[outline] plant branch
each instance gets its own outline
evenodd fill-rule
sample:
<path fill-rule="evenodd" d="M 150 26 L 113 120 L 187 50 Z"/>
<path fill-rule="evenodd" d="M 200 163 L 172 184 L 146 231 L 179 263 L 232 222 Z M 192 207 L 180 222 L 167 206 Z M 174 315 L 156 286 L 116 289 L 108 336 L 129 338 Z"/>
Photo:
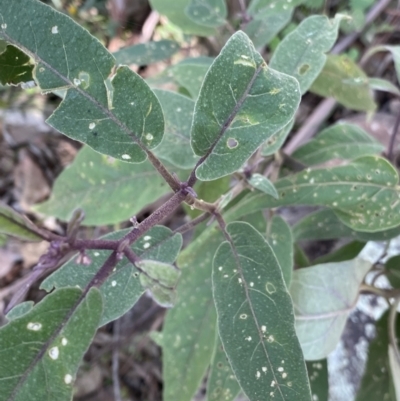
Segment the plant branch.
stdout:
<path fill-rule="evenodd" d="M 393 347 L 394 353 L 398 363 L 400 364 L 400 353 L 397 341 L 396 331 L 396 327 L 397 309 L 400 303 L 400 295 L 398 295 L 390 309 L 389 317 L 388 322 L 389 338 L 390 342 Z"/>
<path fill-rule="evenodd" d="M 174 229 L 174 233 L 180 233 L 182 234 L 190 230 L 191 230 L 206 220 L 210 217 L 210 214 L 206 212 L 196 218 L 187 223 L 186 223 L 175 230 Z"/>

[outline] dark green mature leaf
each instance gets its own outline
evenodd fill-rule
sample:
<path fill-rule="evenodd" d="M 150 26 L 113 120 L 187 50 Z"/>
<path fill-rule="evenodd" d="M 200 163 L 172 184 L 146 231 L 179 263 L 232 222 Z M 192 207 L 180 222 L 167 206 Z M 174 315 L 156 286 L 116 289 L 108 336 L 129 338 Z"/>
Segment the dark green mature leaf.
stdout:
<path fill-rule="evenodd" d="M 10 207 L 0 202 L 0 233 L 1 233 L 17 237 L 26 240 L 33 241 L 37 241 L 42 239 L 37 233 L 38 230 L 33 223 L 26 218 L 15 211 Z"/>
<path fill-rule="evenodd" d="M 123 64 L 127 65 L 134 64 L 141 66 L 148 65 L 169 58 L 177 52 L 178 52 L 180 48 L 177 42 L 165 39 L 163 40 L 137 44 L 129 47 L 127 47 L 119 50 L 113 54 L 118 64 Z"/>
<path fill-rule="evenodd" d="M 142 78 L 127 67 L 120 67 L 110 81 L 108 78 L 115 63 L 113 56 L 103 47 L 101 43 L 71 19 L 48 6 L 35 0 L 21 0 L 11 3 L 7 0 L 0 0 L 0 12 L 2 19 L 0 37 L 19 48 L 35 61 L 34 78 L 42 90 L 46 92 L 63 89 L 67 91 L 64 100 L 47 121 L 53 127 L 71 138 L 86 143 L 97 151 L 122 160 L 139 163 L 147 159 L 146 150 L 154 148 L 161 142 L 164 129 L 164 121 L 161 107 L 156 97 Z"/>
<path fill-rule="evenodd" d="M 227 12 L 227 8 L 225 0 L 191 0 L 185 10 L 186 15 L 194 22 L 203 26 L 210 27 L 217 27 L 224 24 L 226 22 Z"/>
<path fill-rule="evenodd" d="M 328 360 L 324 359 L 319 361 L 310 361 L 306 362 L 306 364 L 310 382 L 312 395 L 313 397 L 312 399 L 316 401 L 328 401 L 329 392 L 328 371 L 327 361 Z"/>
<path fill-rule="evenodd" d="M 196 22 L 192 19 L 186 14 L 186 9 L 190 4 L 192 0 L 176 0 L 172 1 L 158 0 L 150 0 L 151 7 L 159 13 L 166 16 L 170 22 L 176 25 L 185 33 L 200 36 L 208 36 L 214 34 L 215 30 L 211 27 L 207 27 Z"/>
<path fill-rule="evenodd" d="M 364 375 L 362 379 L 360 387 L 357 394 L 356 401 L 374 401 L 378 400 L 391 401 L 398 401 L 393 390 L 393 383 L 390 374 L 390 366 L 388 354 L 389 339 L 388 328 L 388 313 L 385 313 L 376 324 L 376 335 L 374 339 L 370 344 L 368 352 L 368 359 Z M 400 320 L 397 318 L 397 333 L 400 333 Z"/>
<path fill-rule="evenodd" d="M 311 86 L 310 91 L 324 97 L 334 97 L 339 103 L 352 110 L 369 111 L 374 111 L 376 107 L 369 84 L 367 76 L 355 62 L 345 55 L 328 55 L 324 68 L 318 77 Z"/>
<path fill-rule="evenodd" d="M 0 349 L 1 354 L 0 375 L 1 386 L 0 401 L 51 400 L 64 401 L 71 400 L 74 379 L 79 364 L 95 333 L 102 315 L 102 297 L 97 289 L 92 288 L 86 296 L 82 299 L 82 291 L 76 288 L 64 288 L 56 291 L 46 297 L 29 312 L 10 322 L 0 329 Z"/>
<path fill-rule="evenodd" d="M 300 96 L 297 82 L 293 78 L 269 69 L 260 55 L 254 48 L 248 37 L 242 32 L 237 32 L 229 40 L 210 68 L 206 76 L 198 99 L 196 103 L 191 135 L 191 144 L 195 154 L 202 157 L 202 162 L 196 170 L 196 175 L 200 180 L 209 181 L 230 174 L 239 168 L 264 141 L 288 123 L 293 116 L 299 104 Z"/>
<path fill-rule="evenodd" d="M 293 253 L 294 249 L 293 238 L 290 227 L 282 217 L 275 215 L 270 222 L 267 232 L 266 239 L 274 252 L 281 269 L 285 283 L 288 288 L 290 284 L 294 265 L 294 257 Z"/>
<path fill-rule="evenodd" d="M 241 222 L 229 223 L 226 229 L 233 243 L 225 242 L 217 249 L 213 264 L 213 292 L 218 318 L 218 324 L 221 340 L 233 370 L 241 387 L 250 400 L 278 400 L 309 401 L 311 397 L 306 370 L 298 340 L 295 334 L 292 303 L 283 280 L 281 270 L 272 250 L 261 235 L 249 224 Z"/>
<path fill-rule="evenodd" d="M 342 238 L 354 238 L 363 241 L 383 241 L 397 237 L 400 233 L 400 226 L 395 227 L 384 231 L 372 232 L 361 232 L 353 230 L 349 227 L 342 223 L 333 210 L 328 209 L 324 209 L 315 212 L 308 215 L 293 226 L 293 234 L 296 240 L 326 240 Z"/>
<path fill-rule="evenodd" d="M 116 268 L 100 288 L 104 301 L 104 312 L 99 326 L 101 326 L 123 315 L 134 305 L 145 290 L 140 281 L 139 273 L 125 257 L 117 264 Z M 75 257 L 65 264 L 50 276 L 41 284 L 41 288 L 50 291 L 54 288 L 77 286 L 83 289 L 94 276 L 112 252 L 105 250 L 90 250 L 86 253 L 92 262 L 88 267 L 78 264 Z M 179 233 L 173 235 L 171 230 L 162 226 L 155 226 L 132 245 L 132 249 L 139 257 L 169 264 L 174 262 L 182 245 L 182 237 Z M 126 229 L 108 234 L 101 238 L 114 240 L 122 238 L 130 229 Z"/>
<path fill-rule="evenodd" d="M 244 27 L 244 31 L 252 41 L 256 49 L 260 49 L 267 45 L 290 21 L 293 13 L 293 8 L 286 10 L 270 10 L 266 13 L 259 13 L 257 12 L 249 14 L 253 19 Z"/>
<path fill-rule="evenodd" d="M 304 145 L 300 147 L 293 153 L 292 157 L 304 164 L 310 166 L 326 162 L 332 159 L 354 159 L 361 156 L 374 154 L 378 154 L 384 150 L 384 146 L 376 140 L 360 127 L 356 125 L 347 123 L 339 123 L 331 126 L 323 131 L 314 138 Z"/>
<path fill-rule="evenodd" d="M 270 180 L 264 176 L 260 174 L 256 173 L 254 173 L 247 181 L 252 187 L 259 190 L 260 191 L 272 196 L 278 200 L 279 196 L 274 186 Z"/>
<path fill-rule="evenodd" d="M 191 399 L 197 390 L 210 363 L 212 356 L 216 330 L 215 326 L 216 316 L 211 290 L 211 271 L 212 261 L 215 251 L 222 240 L 221 233 L 213 228 L 207 230 L 186 248 L 179 257 L 178 264 L 182 269 L 182 274 L 177 289 L 177 305 L 167 313 L 163 329 L 163 345 L 164 401 L 187 401 Z"/>
<path fill-rule="evenodd" d="M 142 208 L 170 191 L 169 187 L 149 162 L 134 165 L 129 163 L 125 163 L 97 153 L 88 147 L 84 147 L 77 155 L 72 164 L 62 172 L 55 182 L 51 196 L 49 200 L 34 208 L 41 213 L 57 217 L 65 221 L 69 220 L 74 210 L 79 207 L 85 212 L 84 225 L 99 225 L 114 224 L 128 219 L 139 212 Z"/>
<path fill-rule="evenodd" d="M 165 134 L 162 143 L 154 152 L 157 156 L 167 161 L 178 168 L 186 169 L 190 169 L 194 167 L 199 157 L 194 154 L 190 144 L 190 132 L 194 107 L 194 101 L 185 96 L 173 92 L 161 90 L 154 91 L 162 106 L 165 116 Z"/>
<path fill-rule="evenodd" d="M 312 264 L 315 265 L 325 263 L 336 262 L 340 262 L 350 260 L 356 258 L 364 248 L 366 244 L 365 242 L 352 241 L 336 250 L 325 255 L 319 257 L 313 260 Z"/>
<path fill-rule="evenodd" d="M 368 271 L 371 267 L 371 263 L 361 259 L 357 258 L 349 261 L 322 264 L 294 271 L 290 291 L 293 300 L 296 317 L 296 331 L 300 341 L 305 359 L 310 360 L 317 360 L 325 358 L 336 346 L 339 341 L 347 319 L 350 313 L 355 306 L 358 297 L 359 287 Z"/>
<path fill-rule="evenodd" d="M 228 211 L 229 219 L 237 218 L 261 209 L 294 204 L 327 206 L 333 209 L 342 222 L 357 231 L 374 232 L 386 230 L 400 225 L 400 206 L 397 171 L 385 159 L 372 156 L 365 156 L 355 160 L 347 165 L 332 168 L 308 169 L 300 173 L 279 180 L 274 184 L 280 196 L 279 201 L 265 194 L 250 194 L 245 197 Z"/>
<path fill-rule="evenodd" d="M 270 62 L 270 67 L 294 77 L 298 80 L 302 95 L 308 90 L 323 68 L 326 61 L 326 54 L 332 47 L 336 41 L 339 27 L 342 16 L 338 15 L 333 20 L 329 20 L 326 16 L 318 15 L 314 15 L 307 18 L 279 44 Z"/>
<path fill-rule="evenodd" d="M 207 382 L 207 401 L 233 401 L 236 397 L 240 390 L 240 387 L 233 373 L 220 339 L 218 333 L 216 333 L 216 337 L 214 349 L 214 353 L 211 364 L 210 375 Z"/>
<path fill-rule="evenodd" d="M 6 51 L 0 54 L 0 83 L 3 85 L 16 85 L 34 80 L 33 79 L 32 73 L 33 69 L 33 65 L 28 62 L 30 61 L 29 57 L 22 52 L 17 48 L 13 46 L 7 46 Z"/>
<path fill-rule="evenodd" d="M 400 255 L 396 255 L 387 260 L 385 264 L 385 268 L 387 272 L 386 276 L 389 280 L 390 284 L 395 288 L 400 288 Z"/>

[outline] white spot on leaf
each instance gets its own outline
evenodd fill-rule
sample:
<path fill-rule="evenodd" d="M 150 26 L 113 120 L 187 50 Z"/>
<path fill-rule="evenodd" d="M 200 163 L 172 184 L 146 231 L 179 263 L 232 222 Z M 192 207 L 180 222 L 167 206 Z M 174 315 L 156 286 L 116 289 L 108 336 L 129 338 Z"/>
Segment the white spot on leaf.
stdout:
<path fill-rule="evenodd" d="M 91 129 L 91 130 L 95 128 L 96 126 L 97 125 L 93 122 L 89 124 L 89 129 Z"/>
<path fill-rule="evenodd" d="M 5 23 L 1 24 L 1 28 L 4 29 L 8 28 L 7 27 L 7 25 L 8 24 Z"/>
<path fill-rule="evenodd" d="M 49 354 L 50 358 L 54 360 L 58 359 L 59 355 L 59 351 L 58 347 L 53 347 L 49 350 Z"/>
<path fill-rule="evenodd" d="M 66 384 L 70 384 L 71 383 L 73 378 L 72 377 L 70 374 L 66 374 L 64 377 L 64 381 Z"/>
<path fill-rule="evenodd" d="M 51 30 L 52 34 L 57 34 L 58 32 L 58 26 L 53 26 Z"/>
<path fill-rule="evenodd" d="M 114 288 L 117 284 L 117 283 L 114 279 L 111 283 L 111 284 Z"/>
<path fill-rule="evenodd" d="M 150 243 L 146 242 L 143 246 L 144 249 L 148 249 L 150 247 Z"/>
<path fill-rule="evenodd" d="M 130 160 L 131 158 L 131 156 L 127 154 L 124 154 L 120 157 L 122 157 L 122 159 L 126 160 Z"/>
<path fill-rule="evenodd" d="M 41 330 L 42 326 L 42 324 L 40 323 L 36 323 L 30 322 L 27 324 L 27 328 L 28 330 L 37 331 Z"/>
<path fill-rule="evenodd" d="M 64 347 L 65 346 L 68 344 L 68 340 L 66 338 L 62 338 L 61 343 Z"/>

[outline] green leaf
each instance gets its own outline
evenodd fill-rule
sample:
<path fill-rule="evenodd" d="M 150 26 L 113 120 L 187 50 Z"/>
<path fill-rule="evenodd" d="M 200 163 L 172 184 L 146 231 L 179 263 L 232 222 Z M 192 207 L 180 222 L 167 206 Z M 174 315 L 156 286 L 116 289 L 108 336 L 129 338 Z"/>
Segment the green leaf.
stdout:
<path fill-rule="evenodd" d="M 0 233 L 6 234 L 20 238 L 24 240 L 33 241 L 40 241 L 42 238 L 37 233 L 38 230 L 35 225 L 26 218 L 15 211 L 10 207 L 0 202 Z"/>
<path fill-rule="evenodd" d="M 13 320 L 20 317 L 28 312 L 32 309 L 34 305 L 34 301 L 26 301 L 19 304 L 14 307 L 8 312 L 6 316 L 8 320 Z"/>
<path fill-rule="evenodd" d="M 0 54 L 0 83 L 3 85 L 17 85 L 21 83 L 25 83 L 33 80 L 32 72 L 34 67 L 28 62 L 30 61 L 29 57 L 22 52 L 17 48 L 13 46 L 7 46 L 6 50 Z"/>
<path fill-rule="evenodd" d="M 46 297 L 29 312 L 10 322 L 0 329 L 0 338 L 1 360 L 0 369 L 1 391 L 0 400 L 24 401 L 29 400 L 49 400 L 66 401 L 72 398 L 73 383 L 79 364 L 95 333 L 102 313 L 102 297 L 97 289 L 92 288 L 86 296 L 82 299 L 82 291 L 75 288 L 64 288 L 56 291 Z"/>
<path fill-rule="evenodd" d="M 125 257 L 117 265 L 112 273 L 99 289 L 104 299 L 104 312 L 99 326 L 101 326 L 123 315 L 134 305 L 145 290 L 140 281 L 139 273 Z M 75 256 L 41 283 L 41 288 L 49 292 L 54 288 L 77 286 L 84 289 L 112 252 L 106 250 L 89 250 L 85 253 L 92 261 L 88 267 L 77 263 Z M 171 230 L 162 226 L 157 226 L 149 230 L 146 234 L 133 244 L 131 248 L 139 257 L 169 264 L 174 262 L 182 245 L 182 236 L 178 234 L 173 234 Z M 127 229 L 104 235 L 104 239 L 116 240 L 121 238 L 131 230 Z"/>
<path fill-rule="evenodd" d="M 213 28 L 222 25 L 226 22 L 227 12 L 227 8 L 226 4 L 224 0 L 190 0 L 190 2 L 186 8 L 185 12 L 189 18 L 197 24 L 204 26 Z"/>
<path fill-rule="evenodd" d="M 278 71 L 283 72 L 296 78 L 299 83 L 302 95 L 307 91 L 318 76 L 323 68 L 326 61 L 326 54 L 332 47 L 336 41 L 338 34 L 338 30 L 342 15 L 337 15 L 333 20 L 329 20 L 326 16 L 318 15 L 314 15 L 307 18 L 293 31 L 285 37 L 283 41 L 279 44 L 271 59 L 270 66 Z"/>
<path fill-rule="evenodd" d="M 322 71 L 311 87 L 310 91 L 324 97 L 332 97 L 341 104 L 352 110 L 367 111 L 375 111 L 376 107 L 369 84 L 368 78 L 361 68 L 352 60 L 347 55 L 328 55 L 325 65 Z"/>
<path fill-rule="evenodd" d="M 216 32 L 213 28 L 202 25 L 194 21 L 186 13 L 186 9 L 190 4 L 192 0 L 176 0 L 172 1 L 158 0 L 150 0 L 151 7 L 159 13 L 166 16 L 170 22 L 176 25 L 185 33 L 193 35 L 202 36 L 207 36 L 212 35 Z"/>
<path fill-rule="evenodd" d="M 278 200 L 279 196 L 274 186 L 270 180 L 264 176 L 260 174 L 256 173 L 254 173 L 247 181 L 252 187 L 259 190 L 260 191 L 272 196 Z"/>
<path fill-rule="evenodd" d="M 76 208 L 81 208 L 85 213 L 84 225 L 101 225 L 114 224 L 128 219 L 138 213 L 141 209 L 161 196 L 166 194 L 171 190 L 155 169 L 148 161 L 134 165 L 115 160 L 100 154 L 85 146 L 78 154 L 71 165 L 61 173 L 54 184 L 52 194 L 49 200 L 35 207 L 38 212 L 64 220 L 68 221 Z"/>
<path fill-rule="evenodd" d="M 376 324 L 376 334 L 374 340 L 369 344 L 368 357 L 364 375 L 362 379 L 360 387 L 357 394 L 356 401 L 374 401 L 378 400 L 393 401 L 397 401 L 395 394 L 391 391 L 393 387 L 393 382 L 390 376 L 390 367 L 388 353 L 389 340 L 388 327 L 388 313 L 385 313 Z M 397 318 L 396 330 L 398 334 L 400 331 L 400 320 Z"/>
<path fill-rule="evenodd" d="M 384 149 L 384 146 L 367 133 L 365 130 L 356 125 L 347 123 L 337 123 L 324 130 L 314 138 L 304 145 L 300 147 L 293 153 L 292 157 L 304 164 L 310 166 L 326 162 L 332 159 L 354 159 L 361 156 L 381 153 Z"/>
<path fill-rule="evenodd" d="M 218 333 L 216 333 L 214 352 L 211 364 L 210 373 L 207 383 L 207 401 L 233 401 L 240 391 L 240 387 L 233 373 L 220 339 Z"/>
<path fill-rule="evenodd" d="M 369 85 L 371 89 L 376 90 L 387 92 L 393 94 L 397 96 L 400 96 L 400 91 L 397 86 L 396 86 L 389 81 L 384 79 L 378 78 L 369 78 Z"/>
<path fill-rule="evenodd" d="M 194 167 L 198 159 L 195 155 L 190 145 L 190 131 L 193 114 L 194 105 L 194 101 L 186 97 L 173 92 L 161 90 L 154 91 L 162 106 L 165 116 L 165 134 L 162 143 L 154 152 L 157 156 L 167 161 L 176 167 L 189 170 Z"/>
<path fill-rule="evenodd" d="M 181 272 L 175 267 L 173 265 L 153 260 L 142 260 L 136 264 L 145 274 L 140 274 L 140 281 L 143 287 L 148 289 L 152 295 L 155 301 L 164 307 L 173 307 L 176 298 L 175 293 L 175 289 Z"/>
<path fill-rule="evenodd" d="M 292 78 L 268 68 L 260 54 L 256 52 L 248 37 L 242 32 L 237 32 L 229 40 L 210 68 L 206 76 L 198 99 L 196 103 L 191 134 L 191 144 L 195 154 L 202 157 L 202 162 L 196 170 L 196 175 L 200 180 L 209 181 L 229 174 L 239 169 L 242 165 L 260 145 L 276 132 L 287 124 L 293 116 L 298 106 L 300 98 L 297 82 Z"/>
<path fill-rule="evenodd" d="M 386 275 L 392 287 L 396 288 L 400 288 L 400 255 L 395 255 L 387 260 L 385 264 L 385 268 L 387 272 Z"/>
<path fill-rule="evenodd" d="M 307 369 L 309 377 L 313 399 L 319 401 L 328 401 L 329 392 L 328 371 L 327 361 L 328 360 L 324 359 L 319 361 L 310 361 L 306 362 Z"/>
<path fill-rule="evenodd" d="M 365 242 L 353 241 L 349 243 L 330 253 L 317 258 L 317 259 L 313 260 L 313 265 L 322 264 L 322 263 L 339 262 L 350 260 L 356 258 L 360 253 L 365 246 Z"/>
<path fill-rule="evenodd" d="M 261 156 L 269 156 L 277 152 L 282 146 L 286 140 L 287 137 L 291 131 L 294 125 L 294 119 L 292 119 L 286 126 L 273 135 L 262 145 L 261 150 Z"/>
<path fill-rule="evenodd" d="M 163 333 L 163 365 L 164 401 L 187 401 L 191 399 L 197 390 L 203 378 L 212 358 L 215 333 L 216 314 L 211 291 L 211 273 L 212 259 L 216 250 L 222 239 L 221 233 L 217 230 L 212 228 L 204 232 L 181 253 L 178 260 L 178 264 L 182 269 L 182 274 L 177 289 L 177 303 L 174 308 L 168 311 L 164 324 Z"/>
<path fill-rule="evenodd" d="M 290 227 L 282 217 L 275 215 L 272 219 L 267 230 L 267 234 L 266 238 L 268 243 L 274 252 L 282 272 L 283 277 L 286 285 L 289 288 L 294 265 L 293 244 L 293 236 Z"/>
<path fill-rule="evenodd" d="M 252 15 L 267 15 L 271 12 L 278 10 L 287 10 L 291 8 L 295 7 L 305 2 L 305 0 L 251 0 L 247 12 Z"/>
<path fill-rule="evenodd" d="M 256 49 L 260 49 L 269 44 L 272 39 L 276 37 L 279 32 L 288 24 L 291 19 L 293 12 L 293 8 L 287 10 L 279 11 L 272 10 L 265 14 L 249 14 L 253 19 L 244 27 L 244 31 L 252 41 Z"/>
<path fill-rule="evenodd" d="M 317 360 L 325 358 L 336 346 L 339 341 L 347 319 L 350 313 L 355 306 L 358 297 L 359 287 L 368 271 L 371 267 L 371 263 L 361 259 L 357 258 L 349 261 L 322 264 L 294 271 L 290 289 L 290 293 L 293 300 L 296 317 L 296 331 L 300 341 L 305 359 L 310 360 Z"/>
<path fill-rule="evenodd" d="M 294 204 L 327 206 L 333 209 L 342 222 L 357 231 L 374 232 L 386 230 L 400 225 L 400 205 L 398 187 L 398 173 L 385 159 L 372 156 L 365 156 L 355 160 L 347 165 L 330 168 L 324 168 L 312 170 L 308 169 L 300 173 L 279 180 L 274 184 L 280 196 L 279 201 L 265 194 L 250 194 L 246 196 L 236 205 L 230 208 L 227 214 L 231 220 L 261 209 Z"/>
<path fill-rule="evenodd" d="M 375 46 L 370 49 L 365 55 L 364 58 L 366 59 L 373 55 L 374 54 L 381 51 L 388 51 L 392 53 L 392 55 L 396 72 L 398 84 L 400 84 L 400 46 L 392 46 L 378 45 L 380 46 Z"/>
<path fill-rule="evenodd" d="M 384 231 L 372 232 L 359 232 L 352 229 L 341 222 L 333 210 L 328 209 L 324 209 L 312 213 L 308 215 L 293 226 L 293 234 L 296 240 L 326 240 L 342 238 L 354 238 L 363 241 L 383 241 L 397 237 L 400 233 L 400 226 L 395 227 Z"/>
<path fill-rule="evenodd" d="M 290 297 L 285 286 L 279 265 L 272 250 L 261 235 L 249 224 L 241 222 L 229 223 L 226 229 L 233 243 L 225 242 L 217 249 L 213 264 L 213 293 L 217 311 L 219 331 L 222 343 L 236 377 L 243 391 L 251 401 L 262 400 L 311 400 L 311 395 L 306 370 L 298 340 L 295 334 L 293 309 Z"/>
<path fill-rule="evenodd" d="M 388 350 L 390 370 L 393 384 L 394 391 L 392 392 L 396 395 L 396 400 L 399 401 L 400 399 L 400 363 L 398 359 L 398 355 L 396 353 L 392 344 L 389 344 Z"/>
<path fill-rule="evenodd" d="M 36 64 L 34 71 L 34 78 L 42 90 L 46 92 L 63 89 L 67 92 L 61 104 L 47 121 L 54 128 L 73 139 L 86 143 L 97 151 L 125 161 L 140 163 L 147 159 L 146 151 L 155 147 L 161 142 L 164 129 L 164 121 L 161 107 L 156 97 L 142 78 L 127 67 L 118 68 L 111 80 L 108 79 L 115 64 L 113 56 L 103 47 L 101 43 L 71 19 L 48 6 L 35 0 L 23 0 L 11 3 L 7 0 L 0 0 L 0 13 L 3 21 L 0 33 L 1 38 L 19 48 L 33 59 Z"/>
<path fill-rule="evenodd" d="M 129 47 L 127 47 L 119 50 L 113 54 L 118 64 L 123 64 L 127 65 L 134 64 L 141 66 L 149 65 L 162 60 L 167 59 L 179 51 L 180 47 L 177 42 L 165 39 L 163 40 L 137 44 Z"/>
<path fill-rule="evenodd" d="M 241 218 L 240 221 L 243 221 L 253 226 L 258 231 L 263 235 L 266 233 L 267 229 L 267 222 L 265 217 L 262 211 L 257 211 L 257 212 L 250 214 L 247 215 Z"/>

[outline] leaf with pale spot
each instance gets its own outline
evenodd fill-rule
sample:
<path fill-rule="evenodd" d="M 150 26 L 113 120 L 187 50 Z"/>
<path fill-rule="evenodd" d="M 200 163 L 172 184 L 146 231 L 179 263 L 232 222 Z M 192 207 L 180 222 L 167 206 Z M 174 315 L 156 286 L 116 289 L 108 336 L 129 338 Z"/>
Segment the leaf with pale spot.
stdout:
<path fill-rule="evenodd" d="M 328 401 L 329 394 L 329 390 L 328 373 L 327 359 L 316 361 L 307 361 L 306 364 L 310 382 L 313 400 L 320 401 Z"/>
<path fill-rule="evenodd" d="M 236 377 L 242 389 L 250 401 L 264 400 L 309 401 L 311 398 L 306 369 L 299 342 L 295 334 L 293 309 L 291 300 L 285 285 L 279 265 L 273 252 L 260 233 L 247 223 L 235 222 L 225 227 L 231 240 L 221 244 L 216 253 L 213 264 L 213 293 L 217 311 L 219 331 L 222 343 Z"/>
<path fill-rule="evenodd" d="M 328 354 L 334 350 L 339 341 L 347 319 L 356 304 L 360 286 L 366 274 L 371 268 L 371 263 L 359 258 L 350 261 L 327 263 L 301 269 L 295 270 L 293 274 L 290 291 L 293 301 L 296 317 L 296 332 L 300 340 L 305 360 L 317 360 L 325 358 Z"/>
<path fill-rule="evenodd" d="M 229 40 L 208 71 L 202 86 L 199 97 L 196 103 L 191 134 L 191 145 L 196 155 L 201 156 L 201 162 L 196 170 L 196 175 L 200 180 L 209 181 L 229 174 L 239 169 L 242 165 L 260 145 L 276 132 L 285 126 L 292 118 L 299 104 L 300 95 L 297 81 L 291 77 L 268 68 L 264 60 L 256 50 L 246 34 L 237 31 Z"/>
<path fill-rule="evenodd" d="M 261 150 L 261 156 L 269 156 L 275 153 L 281 148 L 294 125 L 294 119 L 292 119 L 286 126 L 273 135 L 262 145 Z"/>
<path fill-rule="evenodd" d="M 11 321 L 0 329 L 0 345 L 1 355 L 0 374 L 1 388 L 0 401 L 6 401 L 47 400 L 68 401 L 72 398 L 73 384 L 78 367 L 85 352 L 89 346 L 96 332 L 102 313 L 102 297 L 97 289 L 92 288 L 86 296 L 82 298 L 82 290 L 75 288 L 65 288 L 57 290 L 46 297 L 30 311 Z"/>
<path fill-rule="evenodd" d="M 105 301 L 104 306 L 104 312 L 99 326 L 101 326 L 123 315 L 134 305 L 145 290 L 140 281 L 139 272 L 125 257 L 117 264 L 115 269 L 103 284 L 99 288 Z M 84 289 L 112 252 L 108 250 L 89 250 L 85 254 L 91 259 L 91 263 L 88 267 L 77 263 L 75 256 L 45 280 L 41 285 L 42 290 L 50 291 L 54 288 L 77 286 Z M 130 247 L 139 257 L 168 264 L 174 263 L 182 245 L 182 236 L 178 234 L 173 234 L 171 230 L 162 226 L 155 226 Z M 106 234 L 102 239 L 118 240 L 128 233 L 128 229 Z"/>
<path fill-rule="evenodd" d="M 226 22 L 227 12 L 227 8 L 225 0 L 191 0 L 185 10 L 186 15 L 193 21 L 198 24 L 208 27 L 217 27 L 224 24 Z"/>
<path fill-rule="evenodd" d="M 63 89 L 67 91 L 64 100 L 47 121 L 53 127 L 71 138 L 86 143 L 97 151 L 125 161 L 140 163 L 147 159 L 146 151 L 155 147 L 161 142 L 164 130 L 164 122 L 162 110 L 157 98 L 142 78 L 127 67 L 120 67 L 111 79 L 108 79 L 115 64 L 115 59 L 100 42 L 67 16 L 40 2 L 33 0 L 22 0 L 15 2 L 0 0 L 0 14 L 2 18 L 0 37 L 21 50 L 35 61 L 34 79 L 43 91 L 48 92 Z"/>

